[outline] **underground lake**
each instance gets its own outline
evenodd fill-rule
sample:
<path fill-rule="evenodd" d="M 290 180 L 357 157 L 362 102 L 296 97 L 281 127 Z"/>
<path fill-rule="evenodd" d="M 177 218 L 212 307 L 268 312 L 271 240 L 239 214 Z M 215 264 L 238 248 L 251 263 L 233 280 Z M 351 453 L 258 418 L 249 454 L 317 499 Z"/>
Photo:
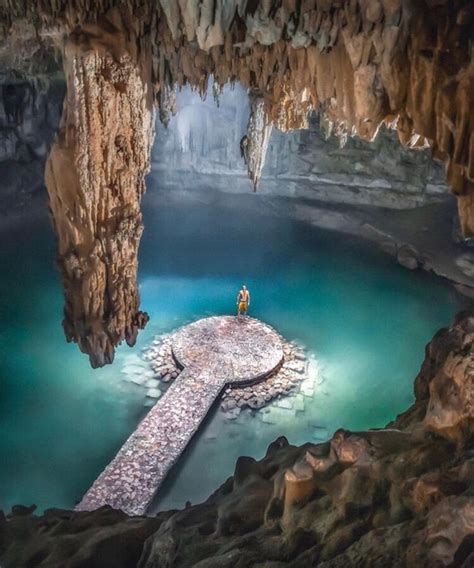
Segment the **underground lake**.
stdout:
<path fill-rule="evenodd" d="M 0 0 L 0 568 L 470 568 L 474 567 L 474 12 L 472 0 L 334 0 L 298 1 Z"/>
<path fill-rule="evenodd" d="M 74 344 L 66 343 L 61 326 L 63 299 L 59 275 L 55 266 L 55 241 L 48 220 L 40 216 L 2 235 L 0 299 L 2 322 L 0 349 L 2 388 L 0 403 L 1 452 L 4 457 L 0 475 L 0 501 L 6 510 L 16 503 L 36 503 L 40 509 L 55 507 L 72 508 L 147 412 L 150 402 L 124 371 L 136 362 L 154 337 L 171 331 L 187 322 L 209 315 L 234 314 L 236 293 L 244 282 L 252 292 L 251 315 L 271 324 L 288 340 L 295 341 L 307 351 L 315 387 L 297 399 L 291 409 L 280 406 L 278 399 L 260 411 L 243 410 L 235 420 L 228 420 L 218 407 L 214 408 L 154 500 L 151 512 L 203 501 L 232 473 L 236 459 L 243 454 L 262 458 L 269 443 L 284 434 L 292 444 L 328 439 L 337 428 L 360 429 L 382 427 L 410 404 L 413 398 L 413 380 L 423 359 L 423 348 L 439 328 L 447 325 L 466 302 L 451 285 L 423 271 L 408 271 L 387 255 L 350 236 L 320 230 L 306 224 L 276 215 L 255 195 L 223 196 L 217 193 L 203 199 L 197 191 L 183 196 L 150 184 L 143 203 L 145 229 L 140 250 L 139 281 L 142 307 L 152 318 L 132 349 L 123 344 L 117 351 L 114 364 L 93 370 Z"/>

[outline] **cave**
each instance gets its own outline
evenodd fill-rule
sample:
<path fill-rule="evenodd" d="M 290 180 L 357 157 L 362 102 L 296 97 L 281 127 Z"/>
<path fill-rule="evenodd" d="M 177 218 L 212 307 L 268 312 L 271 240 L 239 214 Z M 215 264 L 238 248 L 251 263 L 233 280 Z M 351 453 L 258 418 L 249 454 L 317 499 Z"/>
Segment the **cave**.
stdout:
<path fill-rule="evenodd" d="M 474 567 L 474 6 L 470 0 L 40 0 L 0 0 L 0 257 L 1 371 L 0 566 L 5 567 L 221 568 Z"/>

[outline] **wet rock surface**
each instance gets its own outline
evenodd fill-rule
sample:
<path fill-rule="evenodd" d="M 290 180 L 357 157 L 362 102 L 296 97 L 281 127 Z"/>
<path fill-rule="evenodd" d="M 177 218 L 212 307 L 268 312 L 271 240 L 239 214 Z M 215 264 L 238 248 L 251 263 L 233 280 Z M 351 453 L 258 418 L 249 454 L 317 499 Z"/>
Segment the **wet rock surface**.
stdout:
<path fill-rule="evenodd" d="M 298 130 L 285 133 L 273 128 L 268 144 L 264 165 L 258 185 L 258 194 L 287 197 L 294 199 L 318 201 L 351 205 L 371 205 L 380 207 L 406 209 L 446 199 L 447 189 L 442 165 L 432 160 L 428 149 L 413 152 L 400 145 L 395 132 L 383 127 L 372 142 L 350 137 L 342 148 L 336 136 L 326 136 L 318 116 L 310 115 L 308 130 Z M 250 142 L 246 122 L 250 109 L 246 91 L 237 85 L 234 89 L 226 88 L 217 108 L 209 93 L 196 112 L 195 93 L 186 87 L 177 94 L 178 115 L 166 128 L 158 124 L 157 135 L 159 142 L 152 150 L 152 173 L 160 187 L 167 186 L 176 190 L 183 186 L 183 179 L 194 189 L 197 184 L 208 185 L 226 193 L 249 194 L 246 164 L 242 159 L 239 138 L 247 152 L 258 146 Z M 257 150 L 264 151 L 261 144 Z M 173 169 L 168 166 L 173 160 Z"/>
<path fill-rule="evenodd" d="M 5 568 L 31 566 L 172 567 L 308 567 L 337 568 L 359 566 L 409 568 L 456 567 L 471 568 L 474 559 L 472 543 L 474 510 L 473 484 L 474 474 L 474 422 L 472 369 L 474 358 L 474 312 L 459 314 L 451 327 L 439 331 L 427 347 L 425 359 L 415 382 L 415 403 L 384 429 L 353 432 L 339 429 L 328 442 L 293 447 L 283 436 L 271 444 L 264 459 L 257 461 L 250 457 L 242 457 L 237 462 L 234 474 L 203 504 L 158 514 L 156 518 L 131 518 L 107 507 L 88 513 L 53 510 L 36 517 L 29 507 L 15 507 L 7 517 L 0 517 L 0 561 Z"/>
<path fill-rule="evenodd" d="M 5 69 L 0 69 L 0 177 L 2 181 L 0 191 L 0 221 L 3 225 L 8 220 L 22 215 L 26 211 L 31 213 L 34 207 L 44 207 L 43 203 L 38 203 L 37 198 L 45 197 L 44 179 L 43 175 L 47 152 L 59 123 L 62 104 L 66 87 L 64 80 L 56 75 L 50 76 L 29 75 L 25 73 L 10 73 Z"/>
<path fill-rule="evenodd" d="M 368 2 L 364 0 L 312 3 L 249 4 L 236 1 L 210 5 L 199 0 L 188 3 L 149 3 L 109 0 L 88 5 L 78 1 L 62 2 L 49 0 L 39 3 L 28 1 L 20 5 L 7 4 L 0 9 L 1 45 L 10 45 L 12 36 L 19 46 L 32 43 L 32 33 L 24 30 L 29 18 L 39 22 L 35 33 L 44 40 L 40 50 L 50 54 L 51 37 L 82 39 L 91 26 L 99 24 L 103 35 L 115 36 L 115 47 L 124 47 L 120 34 L 122 19 L 133 36 L 127 51 L 147 53 L 149 75 L 157 92 L 165 122 L 169 114 L 169 93 L 177 86 L 190 83 L 204 95 L 209 77 L 213 77 L 217 93 L 227 81 L 237 81 L 263 97 L 268 121 L 283 131 L 308 127 L 308 112 L 315 110 L 321 113 L 328 132 L 334 132 L 343 142 L 354 134 L 371 141 L 383 123 L 397 130 L 401 143 L 413 148 L 432 147 L 435 157 L 446 163 L 448 184 L 458 198 L 462 230 L 466 236 L 472 234 L 473 211 L 472 140 L 472 58 L 470 39 L 474 16 L 469 0 L 409 1 Z"/>

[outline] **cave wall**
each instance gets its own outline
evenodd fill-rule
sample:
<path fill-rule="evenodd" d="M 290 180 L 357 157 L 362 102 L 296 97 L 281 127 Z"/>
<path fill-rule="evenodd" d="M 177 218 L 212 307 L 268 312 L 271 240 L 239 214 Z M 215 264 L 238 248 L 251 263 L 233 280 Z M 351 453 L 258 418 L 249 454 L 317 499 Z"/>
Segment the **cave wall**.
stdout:
<path fill-rule="evenodd" d="M 467 0 L 373 0 L 254 2 L 242 0 L 209 2 L 201 0 L 149 3 L 136 0 L 103 0 L 89 4 L 78 0 L 47 1 L 15 3 L 3 1 L 0 5 L 0 35 L 8 39 L 10 27 L 26 16 L 37 22 L 44 39 L 56 38 L 61 43 L 63 34 L 88 22 L 100 22 L 101 27 L 113 25 L 109 12 L 112 8 L 128 15 L 128 23 L 140 50 L 150 52 L 151 79 L 161 102 L 168 100 L 166 94 L 175 85 L 189 84 L 205 94 L 210 76 L 221 87 L 229 81 L 238 81 L 263 97 L 270 122 L 284 131 L 308 126 L 308 111 L 319 111 L 328 129 L 343 138 L 353 135 L 371 141 L 383 123 L 395 129 L 403 143 L 414 148 L 429 146 L 436 157 L 446 162 L 448 185 L 458 197 L 461 225 L 466 237 L 474 233 L 474 208 L 471 203 L 474 184 L 474 153 L 472 113 L 473 75 L 471 42 L 474 25 L 474 6 Z"/>
<path fill-rule="evenodd" d="M 259 193 L 358 205 L 362 204 L 398 208 L 409 208 L 434 202 L 446 197 L 447 188 L 441 163 L 433 161 L 429 149 L 413 152 L 400 145 L 395 132 L 382 127 L 372 143 L 350 137 L 342 147 L 336 135 L 327 137 L 316 115 L 309 120 L 309 129 L 284 133 L 274 128 L 269 141 L 263 172 L 258 187 Z M 157 123 L 157 135 L 152 154 L 152 167 L 157 186 L 174 188 L 181 185 L 184 176 L 193 184 L 207 185 L 225 192 L 244 193 L 251 191 L 252 185 L 247 178 L 247 167 L 240 151 L 240 141 L 247 131 L 248 116 L 250 111 L 246 91 L 239 85 L 224 88 L 219 97 L 217 106 L 210 87 L 204 101 L 187 87 L 176 95 L 177 113 L 166 126 Z"/>
<path fill-rule="evenodd" d="M 33 76 L 20 73 L 13 74 L 6 71 L 0 74 L 0 180 L 0 214 L 5 217 L 32 207 L 31 200 L 44 192 L 44 166 L 47 154 L 59 124 L 63 100 L 65 93 L 65 83 L 60 76 Z"/>
<path fill-rule="evenodd" d="M 357 0 L 338 2 L 326 1 L 317 2 L 203 3 L 162 3 L 167 26 L 159 18 L 153 43 L 154 74 L 159 84 L 189 83 L 204 92 L 210 74 L 221 86 L 229 80 L 236 80 L 265 96 L 270 121 L 283 131 L 308 126 L 308 110 L 319 110 L 328 128 L 343 138 L 354 134 L 371 141 L 383 123 L 397 130 L 400 140 L 411 148 L 430 147 L 435 156 L 446 163 L 448 184 L 457 196 L 462 230 L 467 237 L 474 234 L 474 210 L 472 206 L 474 153 L 472 104 L 473 76 L 471 41 L 474 24 L 474 6 L 468 1 Z"/>
<path fill-rule="evenodd" d="M 342 147 L 336 136 L 326 136 L 317 115 L 309 119 L 309 128 L 285 133 L 273 128 L 258 191 L 264 194 L 307 198 L 337 203 L 362 204 L 399 208 L 414 207 L 442 199 L 447 191 L 442 164 L 432 160 L 429 149 L 412 152 L 400 145 L 394 132 L 382 127 L 372 143 L 350 137 Z M 211 86 L 204 101 L 187 87 L 176 94 L 176 108 L 166 127 L 157 119 L 156 124 L 156 140 L 152 148 L 151 163 L 158 185 L 174 187 L 187 174 L 209 176 L 208 184 L 222 191 L 247 192 L 251 189 L 245 162 L 241 155 L 239 144 L 246 131 L 249 112 L 247 93 L 239 84 L 223 89 L 216 104 Z M 0 207 L 6 217 L 15 209 L 29 209 L 32 198 L 44 191 L 43 172 L 47 154 L 59 126 L 66 85 L 63 73 L 54 72 L 50 74 L 14 75 L 7 73 L 1 78 L 0 89 L 20 85 L 18 117 L 14 122 L 7 118 L 3 101 L 0 96 L 0 170 L 2 177 Z M 232 176 L 231 184 L 226 176 Z"/>

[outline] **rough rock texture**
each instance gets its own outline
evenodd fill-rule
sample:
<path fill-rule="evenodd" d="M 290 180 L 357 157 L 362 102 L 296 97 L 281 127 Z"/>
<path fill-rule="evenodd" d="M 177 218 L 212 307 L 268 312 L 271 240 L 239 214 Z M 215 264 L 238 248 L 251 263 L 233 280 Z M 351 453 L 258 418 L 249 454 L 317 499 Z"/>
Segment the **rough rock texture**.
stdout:
<path fill-rule="evenodd" d="M 355 138 L 349 138 L 342 148 L 335 136 L 326 136 L 317 117 L 311 116 L 307 130 L 300 130 L 284 133 L 274 128 L 271 134 L 258 187 L 259 194 L 355 205 L 370 205 L 401 209 L 406 209 L 449 198 L 441 164 L 432 160 L 428 149 L 415 152 L 405 148 L 399 143 L 396 133 L 383 126 L 374 141 L 369 142 Z M 248 170 L 240 155 L 239 142 L 247 133 L 249 106 L 245 90 L 237 85 L 233 88 L 226 87 L 220 96 L 218 109 L 210 96 L 210 88 L 205 100 L 200 103 L 196 94 L 188 87 L 177 93 L 176 102 L 179 112 L 166 128 L 157 125 L 157 141 L 152 152 L 152 174 L 159 188 L 180 188 L 184 185 L 193 188 L 202 184 L 228 193 L 249 193 Z"/>
<path fill-rule="evenodd" d="M 246 135 L 241 139 L 241 152 L 247 166 L 249 177 L 253 184 L 255 192 L 261 176 L 264 164 L 272 129 L 272 125 L 269 121 L 265 109 L 265 102 L 263 96 L 256 94 L 252 94 L 250 102 L 250 112 Z"/>
<path fill-rule="evenodd" d="M 31 508 L 16 506 L 8 517 L 0 518 L 0 561 L 5 568 L 29 566 L 171 567 L 286 567 L 301 568 L 311 566 L 334 568 L 353 566 L 427 568 L 450 566 L 469 568 L 473 565 L 474 505 L 474 407 L 474 312 L 459 314 L 452 326 L 437 333 L 427 348 L 425 360 L 415 382 L 415 403 L 385 429 L 356 432 L 338 430 L 329 442 L 292 447 L 283 437 L 271 444 L 264 459 L 258 462 L 249 457 L 239 457 L 234 475 L 203 504 L 160 514 L 155 518 L 127 518 L 123 513 L 106 508 L 88 513 L 50 510 L 40 517 L 33 516 Z"/>
<path fill-rule="evenodd" d="M 435 157 L 446 161 L 449 184 L 458 197 L 461 220 L 466 236 L 474 233 L 474 210 L 471 197 L 474 185 L 474 148 L 472 128 L 473 67 L 470 43 L 474 22 L 474 10 L 469 0 L 405 0 L 361 0 L 286 2 L 207 1 L 144 3 L 138 0 L 103 0 L 91 4 L 70 0 L 19 3 L 4 0 L 0 5 L 0 19 L 5 39 L 12 24 L 25 16 L 41 18 L 44 35 L 61 26 L 68 31 L 92 21 L 107 22 L 103 17 L 115 4 L 134 18 L 131 27 L 142 50 L 151 49 L 152 78 L 158 90 L 188 82 L 205 93 L 209 75 L 220 85 L 237 80 L 265 98 L 266 110 L 271 122 L 283 130 L 306 127 L 308 111 L 315 109 L 323 113 L 328 127 L 343 137 L 355 134 L 365 139 L 372 139 L 383 122 L 396 128 L 402 141 L 412 147 L 432 146 Z"/>
<path fill-rule="evenodd" d="M 229 80 L 239 80 L 243 85 L 259 90 L 265 98 L 269 118 L 280 130 L 307 127 L 308 110 L 315 109 L 322 112 L 329 128 L 344 136 L 356 134 L 365 139 L 372 139 L 383 122 L 396 128 L 402 141 L 412 147 L 432 146 L 435 157 L 446 160 L 448 183 L 459 198 L 459 207 L 463 229 L 466 235 L 474 233 L 473 208 L 471 195 L 474 185 L 474 152 L 472 119 L 473 73 L 470 37 L 474 24 L 474 11 L 469 1 L 416 2 L 355 0 L 339 2 L 296 2 L 162 3 L 168 26 L 160 20 L 153 43 L 156 79 L 161 83 L 169 81 L 183 84 L 186 80 L 204 91 L 207 77 L 210 73 L 221 86 Z"/>
<path fill-rule="evenodd" d="M 113 360 L 115 346 L 125 339 L 129 345 L 134 345 L 139 328 L 143 328 L 148 319 L 147 314 L 140 312 L 137 278 L 137 251 L 143 228 L 139 202 L 145 188 L 144 177 L 149 167 L 149 157 L 153 134 L 152 92 L 146 64 L 130 31 L 126 32 L 128 22 L 122 14 L 114 12 L 110 17 L 111 32 L 88 25 L 70 36 L 65 46 L 64 61 L 68 89 L 60 132 L 50 152 L 45 174 L 53 222 L 59 241 L 58 258 L 63 277 L 65 300 L 65 318 L 63 324 L 67 338 L 78 343 L 82 351 L 89 353 L 92 366 L 100 366 Z"/>

